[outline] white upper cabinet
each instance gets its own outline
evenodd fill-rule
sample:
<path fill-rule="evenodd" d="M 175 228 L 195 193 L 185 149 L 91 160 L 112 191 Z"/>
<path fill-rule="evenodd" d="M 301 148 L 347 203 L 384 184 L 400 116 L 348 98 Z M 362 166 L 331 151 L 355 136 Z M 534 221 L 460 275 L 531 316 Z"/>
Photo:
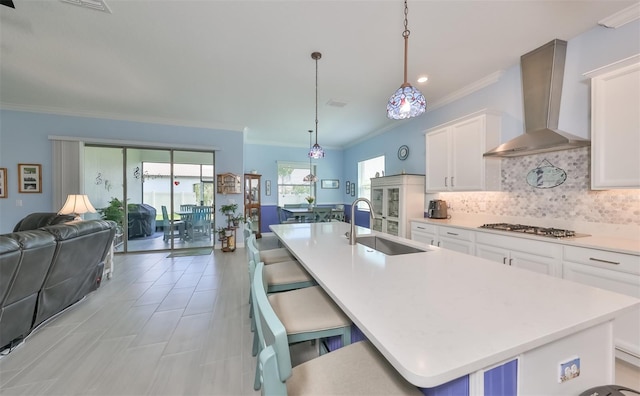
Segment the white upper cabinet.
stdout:
<path fill-rule="evenodd" d="M 592 189 L 640 188 L 640 55 L 635 56 L 585 74 L 591 78 L 591 185 Z"/>
<path fill-rule="evenodd" d="M 426 192 L 500 190 L 500 178 L 501 162 L 499 158 L 484 158 L 483 153 L 499 145 L 501 124 L 499 116 L 488 112 L 480 112 L 451 122 L 426 131 Z"/>

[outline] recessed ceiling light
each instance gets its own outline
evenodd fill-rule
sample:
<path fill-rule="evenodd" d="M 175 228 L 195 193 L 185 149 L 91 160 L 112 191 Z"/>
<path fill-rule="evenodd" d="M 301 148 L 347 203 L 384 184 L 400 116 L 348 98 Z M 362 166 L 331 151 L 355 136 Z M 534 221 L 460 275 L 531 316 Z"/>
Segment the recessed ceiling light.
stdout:
<path fill-rule="evenodd" d="M 422 76 L 417 79 L 418 84 L 419 83 L 423 83 L 427 81 L 428 79 L 428 77 L 426 76 Z"/>

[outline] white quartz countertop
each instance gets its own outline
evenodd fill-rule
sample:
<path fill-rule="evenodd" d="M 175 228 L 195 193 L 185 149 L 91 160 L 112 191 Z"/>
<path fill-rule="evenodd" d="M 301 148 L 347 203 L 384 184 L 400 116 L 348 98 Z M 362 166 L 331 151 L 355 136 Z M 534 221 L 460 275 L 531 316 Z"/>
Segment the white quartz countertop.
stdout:
<path fill-rule="evenodd" d="M 584 237 L 566 238 L 553 238 L 506 231 L 478 228 L 484 223 L 473 220 L 465 220 L 449 219 L 443 220 L 423 218 L 414 218 L 410 220 L 430 224 L 466 229 L 470 229 L 475 231 L 493 233 L 506 236 L 516 237 L 539 240 L 540 241 L 580 247 L 604 250 L 635 255 L 640 255 L 640 238 L 629 238 L 593 235 Z"/>
<path fill-rule="evenodd" d="M 419 387 L 433 387 L 486 367 L 500 363 L 519 354 L 590 327 L 613 319 L 616 315 L 640 305 L 640 301 L 630 297 L 497 263 L 445 249 L 431 247 L 429 252 L 392 256 L 388 256 L 359 244 L 351 246 L 344 235 L 350 226 L 345 223 L 332 222 L 273 225 L 269 227 L 378 349 L 407 380 Z M 358 227 L 358 234 L 374 234 L 421 248 L 426 246 L 405 239 L 377 233 Z"/>

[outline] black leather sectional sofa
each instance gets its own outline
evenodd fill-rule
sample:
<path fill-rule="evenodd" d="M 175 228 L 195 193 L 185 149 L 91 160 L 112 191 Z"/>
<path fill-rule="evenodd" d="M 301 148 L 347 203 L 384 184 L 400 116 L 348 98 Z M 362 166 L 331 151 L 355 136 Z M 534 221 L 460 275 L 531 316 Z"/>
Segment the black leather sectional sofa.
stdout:
<path fill-rule="evenodd" d="M 72 221 L 52 213 L 33 213 L 17 224 L 13 233 L 0 235 L 0 350 L 17 343 L 31 332 L 35 327 L 81 299 L 100 285 L 105 258 L 110 248 L 115 232 L 115 222 L 100 220 Z"/>

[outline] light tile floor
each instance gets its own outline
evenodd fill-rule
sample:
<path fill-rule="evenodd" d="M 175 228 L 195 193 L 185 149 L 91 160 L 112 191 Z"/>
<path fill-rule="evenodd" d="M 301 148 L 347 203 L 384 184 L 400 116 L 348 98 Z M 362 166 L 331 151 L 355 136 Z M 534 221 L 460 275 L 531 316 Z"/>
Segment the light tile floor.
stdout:
<path fill-rule="evenodd" d="M 167 258 L 168 252 L 116 255 L 117 270 L 112 280 L 105 280 L 100 288 L 81 302 L 46 323 L 29 336 L 26 341 L 9 355 L 0 359 L 0 395 L 258 395 L 252 388 L 256 360 L 251 355 L 252 336 L 248 314 L 248 275 L 244 249 L 240 248 L 231 254 L 216 250 L 213 255 L 172 258 Z M 640 389 L 640 369 L 619 362 L 617 383 Z M 314 357 L 317 351 L 308 344 L 300 344 L 291 349 L 294 364 Z M 277 247 L 275 240 L 264 238 L 258 242 L 263 246 Z"/>

